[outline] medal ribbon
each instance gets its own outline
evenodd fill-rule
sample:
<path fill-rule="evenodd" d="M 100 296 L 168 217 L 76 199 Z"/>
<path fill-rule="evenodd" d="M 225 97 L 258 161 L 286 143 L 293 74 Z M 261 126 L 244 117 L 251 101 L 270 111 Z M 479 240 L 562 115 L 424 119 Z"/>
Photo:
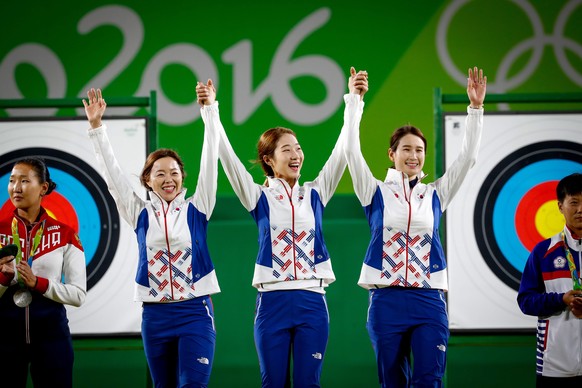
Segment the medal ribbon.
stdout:
<path fill-rule="evenodd" d="M 32 265 L 34 255 L 40 243 L 44 231 L 44 227 L 45 221 L 42 221 L 40 224 L 34 237 L 31 251 L 27 261 L 30 267 Z M 13 242 L 18 248 L 18 252 L 15 258 L 16 265 L 18 265 L 22 259 L 22 251 L 20 243 L 20 238 L 18 230 L 18 220 L 15 218 L 13 218 L 11 226 L 12 228 Z M 18 282 L 21 288 L 25 288 L 24 281 L 19 272 L 18 274 Z"/>
<path fill-rule="evenodd" d="M 566 233 L 562 232 L 562 238 L 566 255 L 567 260 L 573 282 L 573 290 L 582 291 L 582 287 L 579 276 L 575 263 L 573 256 L 567 244 L 565 234 Z"/>

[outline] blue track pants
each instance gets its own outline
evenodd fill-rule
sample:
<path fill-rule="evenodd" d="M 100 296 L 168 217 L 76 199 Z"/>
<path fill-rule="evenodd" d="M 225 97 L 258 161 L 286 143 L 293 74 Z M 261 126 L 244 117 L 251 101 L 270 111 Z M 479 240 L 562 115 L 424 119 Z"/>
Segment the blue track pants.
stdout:
<path fill-rule="evenodd" d="M 293 363 L 293 386 L 297 388 L 312 387 L 319 387 L 322 368 L 329 332 L 329 317 L 325 299 L 325 295 L 314 292 L 301 290 L 287 290 L 283 291 L 258 292 L 254 332 L 256 346 L 259 358 L 263 388 L 276 388 L 289 387 L 291 377 L 290 364 L 291 358 Z"/>

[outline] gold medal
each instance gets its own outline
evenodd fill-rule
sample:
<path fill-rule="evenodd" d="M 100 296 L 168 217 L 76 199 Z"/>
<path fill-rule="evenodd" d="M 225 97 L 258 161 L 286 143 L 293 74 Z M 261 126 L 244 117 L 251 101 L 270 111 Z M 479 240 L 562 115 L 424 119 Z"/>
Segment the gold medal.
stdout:
<path fill-rule="evenodd" d="M 29 305 L 32 301 L 32 295 L 29 290 L 25 289 L 21 289 L 17 291 L 16 291 L 14 295 L 13 296 L 14 303 L 19 307 L 23 308 Z"/>

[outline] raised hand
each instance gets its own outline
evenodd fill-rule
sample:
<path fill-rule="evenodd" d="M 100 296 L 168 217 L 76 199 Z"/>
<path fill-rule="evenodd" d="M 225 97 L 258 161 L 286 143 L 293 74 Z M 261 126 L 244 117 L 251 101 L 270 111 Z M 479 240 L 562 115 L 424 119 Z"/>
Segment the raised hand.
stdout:
<path fill-rule="evenodd" d="M 201 106 L 206 105 L 212 105 L 216 100 L 216 88 L 215 88 L 212 80 L 208 78 L 207 85 L 201 82 L 197 82 L 196 89 L 197 97 L 197 101 Z"/>
<path fill-rule="evenodd" d="M 483 75 L 483 70 L 476 67 L 473 69 L 469 68 L 468 71 L 467 90 L 467 94 L 469 98 L 470 102 L 470 106 L 473 108 L 479 109 L 483 107 L 486 91 L 487 77 Z"/>
<path fill-rule="evenodd" d="M 93 129 L 97 128 L 101 126 L 101 119 L 105 111 L 106 107 L 106 102 L 102 97 L 102 93 L 100 89 L 94 90 L 96 89 L 92 88 L 87 92 L 88 99 L 88 103 L 85 99 L 82 100 L 88 120 L 90 124 Z"/>
<path fill-rule="evenodd" d="M 363 70 L 356 73 L 355 67 L 350 67 L 350 76 L 348 81 L 348 85 L 349 93 L 355 94 L 359 94 L 362 101 L 364 96 L 368 89 L 368 75 L 367 71 Z"/>

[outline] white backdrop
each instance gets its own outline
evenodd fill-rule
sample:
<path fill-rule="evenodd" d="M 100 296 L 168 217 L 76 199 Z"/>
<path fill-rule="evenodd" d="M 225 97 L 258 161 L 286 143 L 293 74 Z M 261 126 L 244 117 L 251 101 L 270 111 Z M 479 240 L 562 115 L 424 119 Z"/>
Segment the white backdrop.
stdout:
<path fill-rule="evenodd" d="M 504 275 L 503 265 L 508 266 L 502 257 L 499 262 L 490 259 L 488 264 L 476 239 L 481 238 L 481 247 L 495 245 L 494 240 L 505 246 L 502 251 L 518 272 L 517 285 L 529 252 L 520 242 L 515 233 L 515 224 L 524 221 L 515 219 L 515 206 L 534 185 L 546 181 L 556 181 L 573 172 L 582 172 L 582 113 L 543 114 L 486 114 L 484 118 L 484 129 L 477 163 L 470 172 L 445 215 L 446 219 L 446 252 L 448 261 L 449 285 L 448 298 L 450 329 L 512 329 L 535 328 L 536 318 L 522 314 L 516 302 L 515 275 Z M 449 167 L 459 152 L 465 128 L 465 114 L 445 114 L 444 137 L 445 168 Z M 475 225 L 475 210 L 484 214 L 495 214 L 494 239 L 483 242 L 481 228 L 487 225 Z M 494 208 L 481 201 L 484 193 L 496 192 L 491 182 L 502 189 Z M 500 268 L 498 274 L 492 270 L 492 265 Z M 556 219 L 555 214 L 546 217 Z M 550 213 L 555 207 L 549 206 Z"/>
<path fill-rule="evenodd" d="M 27 154 L 28 149 L 39 148 L 48 149 L 50 153 L 55 152 L 46 162 L 57 185 L 57 193 L 60 185 L 62 192 L 76 188 L 73 195 L 65 196 L 70 203 L 74 203 L 79 223 L 81 241 L 84 245 L 87 257 L 92 247 L 86 243 L 96 239 L 85 223 L 90 224 L 97 221 L 84 219 L 84 214 L 91 214 L 92 204 L 104 199 L 85 197 L 91 194 L 83 188 L 76 176 L 62 174 L 55 176 L 50 159 L 58 158 L 67 163 L 75 163 L 75 157 L 86 163 L 89 167 L 82 167 L 94 171 L 82 171 L 88 175 L 99 173 L 93 149 L 87 134 L 88 125 L 86 120 L 70 119 L 50 119 L 40 120 L 28 119 L 24 121 L 0 121 L 0 152 L 1 164 L 8 164 L 10 154 L 16 152 Z M 139 333 L 141 322 L 141 305 L 134 301 L 134 283 L 137 261 L 137 244 L 133 230 L 125 221 L 120 219 L 115 225 L 105 225 L 106 228 L 113 228 L 113 234 L 119 234 L 119 240 L 116 251 L 112 251 L 113 258 L 107 258 L 104 272 L 88 292 L 85 303 L 79 308 L 67 306 L 70 327 L 73 334 Z M 108 133 L 117 158 L 134 188 L 144 198 L 145 192 L 139 182 L 139 177 L 147 152 L 147 124 L 145 118 L 110 118 L 104 121 L 108 127 Z M 9 200 L 6 189 L 0 189 L 0 206 Z M 6 188 L 9 172 L 0 177 L 0 185 Z M 109 196 L 106 185 L 99 188 L 99 195 Z M 108 209 L 118 217 L 116 207 Z M 108 201 L 113 204 L 111 197 Z"/>

